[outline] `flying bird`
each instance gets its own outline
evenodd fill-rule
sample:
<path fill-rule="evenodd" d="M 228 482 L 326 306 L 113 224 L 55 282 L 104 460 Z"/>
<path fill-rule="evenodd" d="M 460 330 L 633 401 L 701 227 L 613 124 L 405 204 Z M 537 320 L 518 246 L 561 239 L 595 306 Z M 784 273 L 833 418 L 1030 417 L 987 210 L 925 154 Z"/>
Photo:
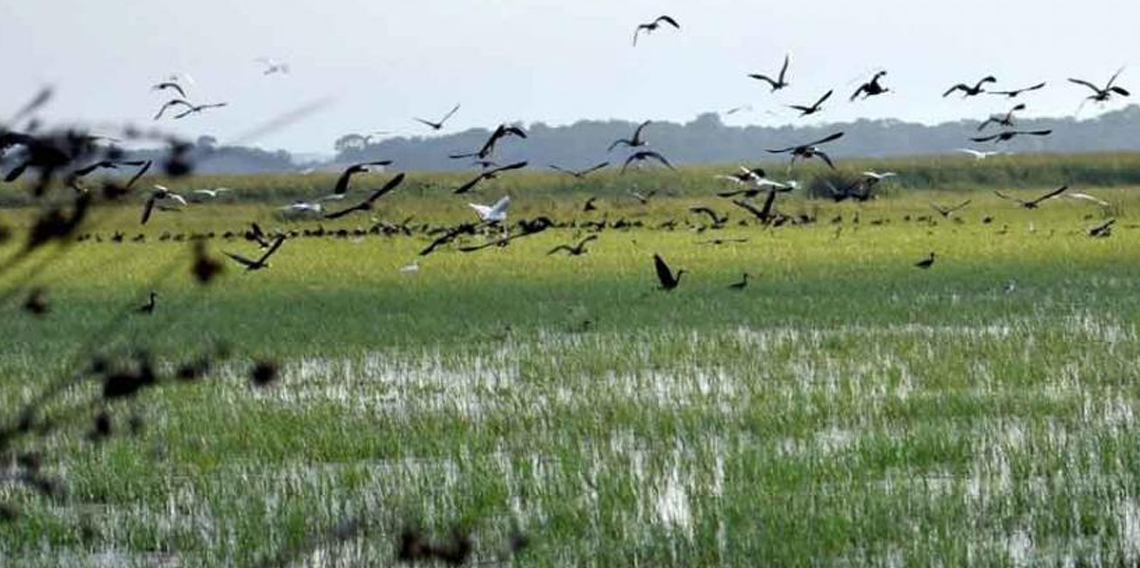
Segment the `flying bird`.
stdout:
<path fill-rule="evenodd" d="M 749 202 L 740 200 L 732 200 L 733 204 L 747 211 L 753 215 L 760 221 L 762 225 L 768 225 L 776 218 L 774 205 L 777 192 L 770 189 L 762 207 L 758 209 Z"/>
<path fill-rule="evenodd" d="M 661 15 L 651 22 L 638 25 L 633 36 L 633 46 L 636 47 L 639 35 L 644 31 L 647 35 L 657 30 L 663 23 L 671 26 L 678 30 L 682 29 L 675 19 L 667 15 Z"/>
<path fill-rule="evenodd" d="M 817 147 L 820 145 L 834 141 L 842 137 L 845 133 L 839 132 L 816 141 L 807 144 L 779 149 L 768 149 L 767 152 L 775 154 L 787 153 L 791 153 L 791 162 L 789 167 L 793 167 L 797 159 L 810 159 L 816 157 L 821 158 L 831 169 L 835 169 L 834 164 L 829 156 Z"/>
<path fill-rule="evenodd" d="M 1102 207 L 1110 207 L 1111 205 L 1109 202 L 1086 193 L 1075 192 L 1063 194 L 1063 197 L 1073 199 L 1082 200 L 1094 203 Z"/>
<path fill-rule="evenodd" d="M 632 162 L 641 162 L 652 159 L 657 161 L 672 170 L 676 169 L 666 160 L 664 156 L 657 152 L 649 150 L 637 152 L 629 156 L 625 161 L 621 170 L 623 175 Z"/>
<path fill-rule="evenodd" d="M 1027 201 L 1005 195 L 998 191 L 993 192 L 1000 198 L 1015 202 L 1027 209 L 1035 209 L 1043 202 L 1047 200 L 1058 196 L 1068 190 L 1068 186 L 1065 185 L 1035 199 Z"/>
<path fill-rule="evenodd" d="M 187 96 L 186 93 L 178 83 L 174 81 L 163 81 L 152 86 L 152 90 L 156 91 L 169 90 L 176 91 L 184 100 Z"/>
<path fill-rule="evenodd" d="M 974 157 L 976 161 L 981 161 L 993 156 L 1004 154 L 1006 152 L 994 151 L 983 151 L 972 149 L 962 148 L 955 151 L 966 154 Z"/>
<path fill-rule="evenodd" d="M 747 75 L 751 78 L 768 83 L 771 87 L 771 91 L 775 92 L 790 86 L 786 79 L 788 69 L 790 61 L 790 55 L 786 55 L 784 62 L 779 74 L 775 80 L 763 74 L 753 74 Z"/>
<path fill-rule="evenodd" d="M 323 205 L 320 203 L 308 202 L 302 200 L 298 200 L 291 204 L 281 208 L 283 210 L 303 214 L 314 214 L 318 215 L 322 213 L 323 209 Z"/>
<path fill-rule="evenodd" d="M 205 110 L 224 107 L 228 106 L 228 102 L 196 105 L 184 99 L 173 99 L 164 104 L 156 114 L 153 120 L 157 120 L 162 117 L 165 111 L 176 106 L 181 106 L 186 109 L 173 117 L 175 120 L 184 118 L 192 114 L 199 113 Z"/>
<path fill-rule="evenodd" d="M 163 186 L 155 184 L 154 189 L 144 204 L 141 220 L 142 225 L 146 224 L 151 216 L 154 208 L 158 206 L 158 202 L 169 199 L 183 205 L 187 204 L 185 198 Z"/>
<path fill-rule="evenodd" d="M 1015 113 L 1026 109 L 1026 105 L 1022 103 L 1011 108 L 1008 112 L 1003 115 L 993 115 L 989 117 L 979 125 L 977 129 L 979 132 L 983 130 L 991 124 L 997 125 L 1001 127 L 1012 129 L 1016 126 L 1013 119 Z"/>
<path fill-rule="evenodd" d="M 871 80 L 861 85 L 853 94 L 850 98 L 851 101 L 856 101 L 861 95 L 864 100 L 870 97 L 881 95 L 890 91 L 889 88 L 883 87 L 880 82 L 881 78 L 887 75 L 887 71 L 880 71 L 875 73 Z"/>
<path fill-rule="evenodd" d="M 648 120 L 640 124 L 636 129 L 632 137 L 627 139 L 619 139 L 613 142 L 608 149 L 608 152 L 611 152 L 621 144 L 630 148 L 637 148 L 645 146 L 646 142 L 641 136 L 644 129 L 652 122 Z"/>
<path fill-rule="evenodd" d="M 244 266 L 247 271 L 252 271 L 264 269 L 269 267 L 268 260 L 280 247 L 286 239 L 285 235 L 278 235 L 266 251 L 256 261 L 235 253 L 223 252 L 229 257 L 240 264 Z"/>
<path fill-rule="evenodd" d="M 957 205 L 948 207 L 932 203 L 930 207 L 946 219 L 954 213 L 964 208 L 970 204 L 972 200 L 968 199 Z"/>
<path fill-rule="evenodd" d="M 795 105 L 788 105 L 793 109 L 800 111 L 799 117 L 805 117 L 820 112 L 822 109 L 822 104 L 832 96 L 833 91 L 829 91 L 826 93 L 811 106 Z"/>
<path fill-rule="evenodd" d="M 1008 142 L 1019 136 L 1047 136 L 1052 134 L 1052 130 L 1037 130 L 1031 131 L 1009 130 L 990 136 L 969 138 L 971 141 L 980 143 L 993 141 L 995 143 Z"/>
<path fill-rule="evenodd" d="M 942 96 L 945 98 L 957 91 L 961 91 L 964 98 L 976 96 L 986 92 L 984 87 L 988 83 L 996 83 L 996 78 L 992 76 L 987 76 L 971 86 L 964 83 L 960 83 L 955 85 L 946 91 Z"/>
<path fill-rule="evenodd" d="M 467 204 L 476 212 L 481 221 L 492 223 L 499 223 L 505 221 L 507 217 L 507 210 L 511 202 L 510 195 L 505 195 L 491 206 L 471 203 Z"/>
<path fill-rule="evenodd" d="M 356 211 L 368 211 L 372 209 L 376 200 L 397 188 L 405 178 L 405 174 L 400 173 L 380 188 L 375 190 L 363 201 L 346 209 L 325 215 L 325 219 L 336 219 L 344 216 Z"/>
<path fill-rule="evenodd" d="M 526 167 L 529 163 L 524 161 L 496 168 L 482 172 L 476 177 L 457 188 L 452 192 L 455 194 L 461 194 L 466 193 L 472 189 L 481 182 L 489 180 L 496 179 L 500 173 L 507 171 L 519 169 Z"/>
<path fill-rule="evenodd" d="M 231 191 L 229 188 L 223 187 L 212 189 L 199 189 L 191 191 L 193 194 L 215 199 L 223 194 Z"/>
<path fill-rule="evenodd" d="M 1106 238 L 1111 236 L 1112 232 L 1112 227 L 1115 223 L 1117 219 L 1110 219 L 1105 222 L 1093 227 L 1088 230 L 1088 236 L 1095 238 Z"/>
<path fill-rule="evenodd" d="M 674 289 L 679 285 L 681 278 L 686 271 L 682 269 L 674 273 L 659 254 L 654 254 L 654 261 L 656 274 L 660 284 L 659 289 L 665 291 L 670 291 Z"/>
<path fill-rule="evenodd" d="M 1042 82 L 1029 87 L 1014 90 L 1000 91 L 988 91 L 988 94 L 993 95 L 1005 96 L 1009 98 L 1016 98 L 1025 93 L 1039 90 L 1045 87 L 1048 83 Z"/>
<path fill-rule="evenodd" d="M 460 109 L 460 104 L 456 104 L 452 109 L 441 118 L 438 122 L 434 122 L 419 118 L 414 118 L 412 119 L 423 124 L 431 128 L 432 130 L 437 131 L 441 130 L 448 119 Z"/>
<path fill-rule="evenodd" d="M 556 165 L 551 165 L 548 167 L 554 170 L 571 176 L 578 179 L 585 179 L 590 174 L 608 166 L 610 162 L 606 161 L 584 170 L 571 170 L 562 168 Z"/>
<path fill-rule="evenodd" d="M 695 213 L 701 213 L 707 215 L 710 219 L 713 227 L 722 227 L 730 218 L 726 215 L 720 216 L 712 209 L 708 207 L 700 206 L 698 207 L 693 207 L 689 208 L 689 211 Z"/>
<path fill-rule="evenodd" d="M 558 252 L 565 252 L 571 256 L 579 256 L 587 253 L 586 245 L 592 241 L 597 239 L 598 235 L 589 235 L 575 245 L 564 244 L 554 247 L 546 255 L 552 255 Z"/>
<path fill-rule="evenodd" d="M 1130 92 L 1124 88 L 1114 85 L 1123 70 L 1123 67 L 1114 74 L 1103 88 L 1099 87 L 1088 81 L 1078 79 L 1070 78 L 1070 82 L 1087 87 L 1095 92 L 1086 99 L 1098 102 L 1106 102 L 1115 94 L 1126 97 L 1130 96 Z"/>
<path fill-rule="evenodd" d="M 371 168 L 377 166 L 381 167 L 390 165 L 394 162 L 390 160 L 382 160 L 378 161 L 373 161 L 354 164 L 345 169 L 338 178 L 334 187 L 333 196 L 342 196 L 346 194 L 351 179 L 354 175 L 371 171 Z M 328 196 L 332 199 L 339 199 L 335 197 Z"/>
<path fill-rule="evenodd" d="M 448 156 L 453 159 L 473 158 L 486 159 L 492 154 L 497 143 L 502 139 L 510 136 L 514 136 L 525 139 L 528 137 L 525 131 L 518 127 L 501 124 L 493 131 L 491 135 L 478 152 L 452 155 Z"/>

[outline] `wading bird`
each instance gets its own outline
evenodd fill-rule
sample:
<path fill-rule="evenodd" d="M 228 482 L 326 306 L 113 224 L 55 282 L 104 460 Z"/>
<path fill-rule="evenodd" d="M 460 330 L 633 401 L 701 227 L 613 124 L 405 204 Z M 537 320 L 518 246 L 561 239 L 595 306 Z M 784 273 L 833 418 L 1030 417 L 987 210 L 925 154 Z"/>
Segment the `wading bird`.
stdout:
<path fill-rule="evenodd" d="M 945 98 L 957 91 L 963 92 L 963 98 L 973 97 L 981 94 L 985 92 L 984 86 L 988 83 L 996 83 L 996 78 L 992 76 L 987 76 L 976 83 L 972 86 L 962 83 L 956 84 L 945 92 L 942 96 Z"/>
<path fill-rule="evenodd" d="M 640 163 L 647 160 L 652 159 L 657 161 L 672 170 L 676 169 L 666 160 L 664 156 L 657 152 L 649 150 L 637 152 L 629 156 L 625 161 L 621 170 L 621 174 L 624 174 L 631 163 L 636 162 Z"/>
<path fill-rule="evenodd" d="M 156 306 L 156 301 L 157 295 L 154 291 L 150 291 L 148 298 L 148 301 L 141 306 L 137 308 L 136 312 L 138 313 L 149 314 L 153 313 Z"/>
<path fill-rule="evenodd" d="M 790 86 L 786 79 L 788 69 L 790 61 L 790 55 L 786 55 L 783 65 L 776 80 L 762 74 L 753 74 L 747 75 L 751 78 L 765 82 L 769 84 L 772 92 L 775 92 Z"/>
<path fill-rule="evenodd" d="M 748 285 L 750 276 L 750 273 L 744 272 L 740 281 L 729 285 L 729 289 L 740 291 L 745 289 Z"/>
<path fill-rule="evenodd" d="M 1040 204 L 1047 200 L 1058 196 L 1068 190 L 1068 186 L 1065 185 L 1059 188 L 1037 198 L 1029 201 L 1022 200 L 1017 198 L 1005 195 L 1000 192 L 995 190 L 994 193 L 1000 198 L 1014 202 L 1027 209 L 1034 209 L 1038 208 Z"/>
<path fill-rule="evenodd" d="M 471 203 L 467 204 L 476 212 L 481 221 L 492 223 L 500 223 L 506 220 L 507 216 L 507 210 L 511 202 L 510 195 L 505 195 L 491 206 Z"/>
<path fill-rule="evenodd" d="M 641 24 L 636 27 L 633 39 L 633 47 L 637 45 L 639 35 L 643 32 L 647 34 L 650 34 L 658 29 L 662 23 L 668 24 L 678 30 L 682 29 L 675 19 L 667 15 L 661 15 L 651 22 Z"/>
<path fill-rule="evenodd" d="M 546 255 L 552 255 L 558 252 L 565 252 L 571 256 L 579 256 L 587 253 L 586 245 L 590 242 L 597 239 L 598 235 L 589 235 L 575 245 L 564 244 L 554 247 Z"/>
<path fill-rule="evenodd" d="M 460 104 L 456 104 L 452 109 L 441 118 L 438 122 L 434 122 L 419 118 L 414 118 L 412 119 L 423 124 L 431 128 L 432 130 L 437 131 L 441 130 L 448 119 L 456 113 L 460 108 Z"/>
<path fill-rule="evenodd" d="M 353 206 L 346 209 L 325 215 L 325 219 L 334 219 L 342 217 L 356 211 L 367 211 L 372 210 L 375 201 L 384 195 L 392 191 L 401 184 L 406 174 L 400 173 L 390 180 L 382 187 L 374 191 L 363 201 Z"/>
<path fill-rule="evenodd" d="M 496 168 L 482 172 L 478 176 L 459 187 L 452 192 L 455 194 L 462 194 L 466 193 L 472 189 L 478 184 L 483 181 L 496 179 L 500 173 L 507 171 L 519 169 L 526 167 L 529 163 L 524 161 Z"/>
<path fill-rule="evenodd" d="M 236 253 L 223 252 L 229 257 L 240 264 L 244 266 L 247 271 L 252 271 L 264 269 L 269 267 L 268 260 L 280 247 L 286 238 L 285 235 L 278 235 L 264 254 L 256 260 L 252 260 Z"/>
<path fill-rule="evenodd" d="M 935 261 L 935 253 L 931 252 L 929 256 L 915 263 L 914 266 L 921 269 L 925 270 L 931 268 Z"/>
<path fill-rule="evenodd" d="M 554 170 L 571 176 L 578 179 L 585 179 L 590 174 L 608 166 L 610 162 L 606 161 L 584 170 L 571 170 L 562 168 L 556 165 L 549 165 L 549 168 Z"/>
<path fill-rule="evenodd" d="M 1015 129 L 1014 116 L 1015 113 L 1026 109 L 1026 105 L 1022 103 L 1015 106 L 1003 115 L 992 115 L 980 124 L 977 129 L 979 132 L 983 130 L 988 126 L 992 124 L 1011 129 Z"/>
<path fill-rule="evenodd" d="M 793 167 L 797 159 L 810 159 L 816 157 L 821 158 L 831 169 L 835 169 L 833 162 L 827 154 L 818 148 L 819 145 L 831 142 L 841 138 L 845 133 L 839 132 L 816 141 L 807 144 L 779 149 L 768 149 L 767 152 L 775 154 L 787 153 L 791 153 L 791 160 L 789 168 Z"/>
<path fill-rule="evenodd" d="M 636 129 L 632 137 L 627 139 L 619 139 L 613 142 L 608 149 L 608 152 L 611 152 L 617 147 L 621 145 L 631 148 L 638 148 L 646 145 L 646 141 L 641 137 L 643 131 L 652 121 L 647 120 L 640 124 Z"/>
<path fill-rule="evenodd" d="M 822 109 L 822 104 L 832 96 L 833 91 L 829 91 L 826 93 L 811 106 L 795 105 L 789 105 L 790 108 L 800 111 L 799 117 L 805 117 L 820 112 Z"/>
<path fill-rule="evenodd" d="M 654 261 L 656 273 L 660 285 L 659 289 L 665 291 L 670 291 L 676 288 L 679 284 L 682 277 L 686 272 L 683 268 L 674 273 L 659 254 L 654 254 Z"/>
<path fill-rule="evenodd" d="M 1106 102 L 1115 94 L 1126 97 L 1130 96 L 1130 92 L 1122 87 L 1115 86 L 1115 82 L 1123 71 L 1121 68 L 1113 75 L 1105 86 L 1101 88 L 1088 81 L 1073 78 L 1067 79 L 1072 83 L 1084 86 L 1094 91 L 1094 94 L 1089 96 L 1086 100 L 1090 100 L 1098 102 Z"/>
<path fill-rule="evenodd" d="M 890 91 L 889 88 L 883 87 L 880 82 L 881 78 L 887 75 L 887 71 L 880 71 L 875 73 L 871 80 L 863 84 L 854 92 L 850 98 L 851 101 L 856 101 L 861 95 L 864 100 L 873 96 L 881 95 Z"/>

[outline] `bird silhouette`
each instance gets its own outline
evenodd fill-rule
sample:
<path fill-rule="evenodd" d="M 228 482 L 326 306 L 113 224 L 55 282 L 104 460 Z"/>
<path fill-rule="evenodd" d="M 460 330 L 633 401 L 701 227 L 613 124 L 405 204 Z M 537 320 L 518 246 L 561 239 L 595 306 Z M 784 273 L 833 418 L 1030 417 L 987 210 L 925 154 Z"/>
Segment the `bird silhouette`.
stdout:
<path fill-rule="evenodd" d="M 747 75 L 751 78 L 765 82 L 769 84 L 773 93 L 790 86 L 786 79 L 790 60 L 790 55 L 786 55 L 781 69 L 776 79 L 774 79 L 762 74 L 753 74 Z"/>
<path fill-rule="evenodd" d="M 1027 201 L 1003 194 L 995 189 L 994 193 L 1000 198 L 1014 202 L 1027 209 L 1034 209 L 1038 208 L 1040 204 L 1047 200 L 1058 196 L 1068 190 L 1068 186 L 1066 185 L 1059 188 L 1032 200 Z"/>
<path fill-rule="evenodd" d="M 571 256 L 579 256 L 587 253 L 586 245 L 592 241 L 598 239 L 598 235 L 589 235 L 574 245 L 565 244 L 554 247 L 546 255 L 552 255 L 558 252 L 565 252 Z"/>
<path fill-rule="evenodd" d="M 371 192 L 365 200 L 357 204 L 343 210 L 324 215 L 326 219 L 336 219 L 357 211 L 371 211 L 375 202 L 381 197 L 397 188 L 405 178 L 405 174 L 401 173 L 390 180 L 382 187 Z"/>
<path fill-rule="evenodd" d="M 268 260 L 280 247 L 286 239 L 285 235 L 278 235 L 266 251 L 256 260 L 250 259 L 235 253 L 223 252 L 229 257 L 240 264 L 244 266 L 247 271 L 252 271 L 264 269 L 269 267 Z"/>
<path fill-rule="evenodd" d="M 961 91 L 964 98 L 977 96 L 985 92 L 984 86 L 988 83 L 996 83 L 996 78 L 992 76 L 987 76 L 971 86 L 964 83 L 960 83 L 955 85 L 949 89 L 943 94 L 943 98 L 947 97 L 957 91 Z"/>
<path fill-rule="evenodd" d="M 492 169 L 482 172 L 476 177 L 457 188 L 452 192 L 455 194 L 463 194 L 468 192 L 481 182 L 496 179 L 498 175 L 504 172 L 523 168 L 527 166 L 528 162 L 523 161 Z"/>
<path fill-rule="evenodd" d="M 447 120 L 449 120 L 460 108 L 460 104 L 457 104 L 438 121 L 434 122 L 419 118 L 414 118 L 412 119 L 429 127 L 433 130 L 438 131 L 442 129 Z"/>
<path fill-rule="evenodd" d="M 684 269 L 673 272 L 662 257 L 658 254 L 654 254 L 654 262 L 656 274 L 659 282 L 659 289 L 665 291 L 670 291 L 678 287 L 682 277 L 686 272 Z"/>
<path fill-rule="evenodd" d="M 638 25 L 633 36 L 633 46 L 637 47 L 638 37 L 642 32 L 649 34 L 657 30 L 663 23 L 671 26 L 678 30 L 682 29 L 675 19 L 667 15 L 662 15 L 650 22 Z"/>
<path fill-rule="evenodd" d="M 880 71 L 875 73 L 871 80 L 859 86 L 857 90 L 851 95 L 850 100 L 855 102 L 861 95 L 864 100 L 873 96 L 877 96 L 889 92 L 888 88 L 882 86 L 881 79 L 887 75 L 887 71 Z"/>

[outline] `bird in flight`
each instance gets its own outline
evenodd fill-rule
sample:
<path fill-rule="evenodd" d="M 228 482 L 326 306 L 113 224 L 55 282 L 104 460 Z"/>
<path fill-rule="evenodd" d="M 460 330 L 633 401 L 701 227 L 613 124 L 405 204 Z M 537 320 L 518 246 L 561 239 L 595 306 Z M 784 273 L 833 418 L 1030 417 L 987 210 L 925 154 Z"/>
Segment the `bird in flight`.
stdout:
<path fill-rule="evenodd" d="M 1026 109 L 1026 105 L 1022 103 L 1011 108 L 1008 112 L 1003 115 L 993 115 L 988 118 L 979 125 L 977 130 L 980 132 L 992 124 L 1011 129 L 1015 128 L 1014 117 L 1015 113 Z"/>
<path fill-rule="evenodd" d="M 621 145 L 631 148 L 637 148 L 645 146 L 647 143 L 641 136 L 644 129 L 652 122 L 648 120 L 640 124 L 636 129 L 632 137 L 627 139 L 619 139 L 613 142 L 608 149 L 608 152 L 612 152 L 617 147 Z"/>
<path fill-rule="evenodd" d="M 672 170 L 675 169 L 667 160 L 664 156 L 657 152 L 649 150 L 637 152 L 629 156 L 624 163 L 620 173 L 624 174 L 631 163 L 636 162 L 640 163 L 651 159 L 655 160 Z"/>
<path fill-rule="evenodd" d="M 1045 87 L 1048 83 L 1042 82 L 1035 85 L 1028 87 L 1013 90 L 1001 91 L 987 91 L 988 94 L 993 95 L 1004 96 L 1008 98 L 1016 98 L 1025 93 L 1039 90 Z"/>
<path fill-rule="evenodd" d="M 1123 67 L 1114 74 L 1103 88 L 1099 87 L 1088 81 L 1078 79 L 1070 78 L 1070 82 L 1087 87 L 1095 92 L 1085 100 L 1092 100 L 1098 102 L 1106 102 L 1115 94 L 1126 97 L 1130 96 L 1130 92 L 1123 88 L 1115 85 L 1116 81 L 1123 71 Z"/>
<path fill-rule="evenodd" d="M 729 219 L 728 215 L 719 216 L 716 211 L 708 207 L 702 206 L 692 207 L 688 211 L 695 213 L 702 213 L 709 217 L 712 224 L 712 227 L 717 228 L 723 227 L 724 225 Z"/>
<path fill-rule="evenodd" d="M 433 130 L 438 131 L 442 129 L 447 120 L 451 118 L 460 108 L 460 104 L 456 104 L 452 109 L 441 118 L 438 122 L 434 122 L 419 118 L 414 118 L 412 119 L 429 127 Z"/>
<path fill-rule="evenodd" d="M 247 271 L 252 271 L 264 269 L 269 267 L 268 260 L 280 247 L 286 238 L 285 235 L 278 235 L 269 247 L 267 251 L 262 254 L 262 256 L 255 260 L 250 259 L 235 253 L 225 252 L 226 255 L 235 261 L 244 266 Z"/>
<path fill-rule="evenodd" d="M 165 111 L 176 106 L 181 106 L 186 109 L 173 117 L 175 120 L 184 118 L 192 114 L 199 113 L 205 110 L 213 108 L 219 108 L 229 106 L 226 102 L 218 103 L 195 105 L 184 99 L 173 99 L 164 104 L 154 118 L 155 121 L 162 117 Z"/>
<path fill-rule="evenodd" d="M 974 157 L 976 161 L 981 161 L 993 156 L 1004 154 L 1006 152 L 994 151 L 984 151 L 964 148 L 960 148 L 955 151 L 966 154 Z"/>
<path fill-rule="evenodd" d="M 599 238 L 596 234 L 587 236 L 575 245 L 564 244 L 554 247 L 546 255 L 552 255 L 558 252 L 565 252 L 570 256 L 579 256 L 587 253 L 586 245 Z"/>
<path fill-rule="evenodd" d="M 733 204 L 749 212 L 760 221 L 762 225 L 769 225 L 775 218 L 775 200 L 777 192 L 770 189 L 762 207 L 758 209 L 753 205 L 747 201 L 739 200 L 732 200 Z"/>
<path fill-rule="evenodd" d="M 223 187 L 212 189 L 196 189 L 191 193 L 213 199 L 217 198 L 223 194 L 231 191 L 229 188 Z"/>
<path fill-rule="evenodd" d="M 584 170 L 571 170 L 562 168 L 556 165 L 550 165 L 549 167 L 554 170 L 571 176 L 578 179 L 585 179 L 590 174 L 608 166 L 610 162 L 606 161 Z"/>
<path fill-rule="evenodd" d="M 786 55 L 783 65 L 776 79 L 775 80 L 763 74 L 750 74 L 749 77 L 769 84 L 773 93 L 790 86 L 786 78 L 790 60 L 790 55 Z"/>
<path fill-rule="evenodd" d="M 476 177 L 457 188 L 452 192 L 455 194 L 461 194 L 466 193 L 472 189 L 481 182 L 489 180 L 496 179 L 500 173 L 507 171 L 519 169 L 526 167 L 529 162 L 523 161 L 487 170 L 481 173 Z"/>
<path fill-rule="evenodd" d="M 649 34 L 657 30 L 663 23 L 671 26 L 678 30 L 682 29 L 675 19 L 667 15 L 661 15 L 651 22 L 641 24 L 636 27 L 633 39 L 633 46 L 636 47 L 639 35 L 643 32 Z"/>
<path fill-rule="evenodd" d="M 659 289 L 665 291 L 670 291 L 674 289 L 679 285 L 681 278 L 686 272 L 684 269 L 678 270 L 675 274 L 670 268 L 662 257 L 658 254 L 654 254 L 654 261 L 656 273 L 660 285 Z"/>
<path fill-rule="evenodd" d="M 791 162 L 789 168 L 793 167 L 797 159 L 810 159 L 816 157 L 821 158 L 831 169 L 835 169 L 834 164 L 828 154 L 817 147 L 820 145 L 831 142 L 843 137 L 844 132 L 839 132 L 816 141 L 807 144 L 779 149 L 768 149 L 767 152 L 775 154 L 786 153 L 791 153 Z"/>
<path fill-rule="evenodd" d="M 510 136 L 514 136 L 525 139 L 527 138 L 525 131 L 518 127 L 501 124 L 496 129 L 481 148 L 477 152 L 451 155 L 449 157 L 453 159 L 457 159 L 470 158 L 474 157 L 483 160 L 487 159 L 493 152 L 495 147 L 499 140 Z"/>
<path fill-rule="evenodd" d="M 152 90 L 156 91 L 169 90 L 175 91 L 184 99 L 188 96 L 180 85 L 176 81 L 170 80 L 166 80 L 158 83 L 152 86 Z"/>
<path fill-rule="evenodd" d="M 373 191 L 364 201 L 343 210 L 324 215 L 326 219 L 334 219 L 342 217 L 356 211 L 368 211 L 372 209 L 376 200 L 397 188 L 405 178 L 405 174 L 401 173 L 390 180 L 382 187 Z"/>
<path fill-rule="evenodd" d="M 290 66 L 287 64 L 271 58 L 257 58 L 255 61 L 263 64 L 263 75 L 282 74 L 288 74 L 290 71 Z"/>
<path fill-rule="evenodd" d="M 328 196 L 328 199 L 337 199 L 341 198 L 333 196 L 343 196 L 347 193 L 349 184 L 352 177 L 357 174 L 371 171 L 371 167 L 384 167 L 392 164 L 392 160 L 381 160 L 354 164 L 345 169 L 338 178 L 332 195 Z"/>
<path fill-rule="evenodd" d="M 1076 192 L 1072 192 L 1062 195 L 1066 198 L 1091 202 L 1101 207 L 1111 207 L 1110 203 L 1104 200 L 1086 193 Z"/>
<path fill-rule="evenodd" d="M 942 206 L 932 203 L 930 207 L 946 219 L 954 213 L 964 208 L 970 204 L 972 200 L 968 199 L 957 205 L 953 206 Z"/>
<path fill-rule="evenodd" d="M 960 83 L 955 85 L 946 91 L 942 96 L 945 98 L 957 91 L 963 92 L 963 98 L 974 97 L 986 92 L 984 87 L 988 83 L 996 83 L 997 79 L 993 76 L 987 76 L 971 86 L 964 83 Z"/>
<path fill-rule="evenodd" d="M 491 206 L 471 203 L 468 204 L 476 213 L 482 221 L 492 223 L 499 223 L 505 221 L 507 216 L 507 210 L 511 202 L 510 195 L 505 195 Z"/>
<path fill-rule="evenodd" d="M 992 142 L 996 143 L 1007 142 L 1019 136 L 1047 136 L 1051 134 L 1053 130 L 1036 130 L 1032 131 L 1011 130 L 990 136 L 970 138 L 973 142 Z"/>
<path fill-rule="evenodd" d="M 887 75 L 887 71 L 879 71 L 873 75 L 871 80 L 861 85 L 853 94 L 850 98 L 851 101 L 856 101 L 861 95 L 864 100 L 870 97 L 881 95 L 890 91 L 889 89 L 881 85 L 880 80 Z"/>
<path fill-rule="evenodd" d="M 793 109 L 800 111 L 799 117 L 805 117 L 820 112 L 822 109 L 822 104 L 832 96 L 833 91 L 829 91 L 826 93 L 811 106 L 795 105 L 788 105 Z"/>
<path fill-rule="evenodd" d="M 155 184 L 154 189 L 144 204 L 141 220 L 141 224 L 145 225 L 151 216 L 154 208 L 158 206 L 158 202 L 169 199 L 183 205 L 187 204 L 185 198 L 163 186 Z"/>
<path fill-rule="evenodd" d="M 1026 201 L 1002 194 L 1001 192 L 995 190 L 995 194 L 1000 198 L 1014 202 L 1027 209 L 1037 209 L 1041 203 L 1047 200 L 1058 196 L 1068 190 L 1068 186 L 1066 185 L 1059 188 L 1032 200 Z"/>

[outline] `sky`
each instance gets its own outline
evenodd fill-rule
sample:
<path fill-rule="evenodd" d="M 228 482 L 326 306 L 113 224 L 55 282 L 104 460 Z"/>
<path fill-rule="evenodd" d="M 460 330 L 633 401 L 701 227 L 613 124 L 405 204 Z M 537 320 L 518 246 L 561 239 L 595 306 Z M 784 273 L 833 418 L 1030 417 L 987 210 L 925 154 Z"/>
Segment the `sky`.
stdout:
<path fill-rule="evenodd" d="M 1120 84 L 1140 94 L 1140 68 L 1127 67 L 1140 59 L 1140 42 L 1133 40 L 1140 4 L 1134 0 L 1043 1 L 1039 0 L 826 0 L 786 2 L 739 0 L 0 0 L 0 48 L 5 57 L 0 117 L 10 116 L 45 85 L 55 88 L 56 96 L 40 116 L 52 124 L 85 124 L 98 133 L 126 124 L 160 127 L 184 136 L 212 135 L 220 140 L 303 153 L 331 153 L 335 139 L 344 134 L 387 131 L 395 135 L 431 134 L 411 117 L 437 119 L 458 102 L 463 105 L 444 132 L 517 121 L 562 125 L 581 119 L 665 120 L 685 122 L 700 114 L 751 104 L 752 110 L 724 117 L 727 124 L 813 124 L 865 118 L 890 118 L 927 123 L 988 116 L 1012 106 L 1003 97 L 941 98 L 948 86 L 995 74 L 999 90 L 1049 81 L 1047 89 L 1026 98 L 1030 116 L 1072 116 L 1088 92 L 1064 79 L 1078 76 L 1100 84 L 1124 66 Z M 227 102 L 229 106 L 176 121 L 151 119 L 167 97 L 149 87 L 173 73 L 190 74 L 189 99 L 199 103 Z M 886 69 L 891 95 L 855 104 L 846 99 L 875 69 Z M 747 73 L 776 74 L 786 52 L 791 54 L 790 88 L 774 95 Z M 663 29 L 631 46 L 634 27 L 663 13 L 675 17 L 682 30 Z M 818 116 L 798 120 L 785 104 L 810 104 L 831 88 L 837 92 Z M 316 108 L 297 121 L 251 138 L 248 134 L 278 117 L 303 108 Z M 290 74 L 263 75 L 260 56 L 289 64 Z M 1103 108 L 1085 107 L 1081 117 L 1126 105 L 1122 100 Z"/>

